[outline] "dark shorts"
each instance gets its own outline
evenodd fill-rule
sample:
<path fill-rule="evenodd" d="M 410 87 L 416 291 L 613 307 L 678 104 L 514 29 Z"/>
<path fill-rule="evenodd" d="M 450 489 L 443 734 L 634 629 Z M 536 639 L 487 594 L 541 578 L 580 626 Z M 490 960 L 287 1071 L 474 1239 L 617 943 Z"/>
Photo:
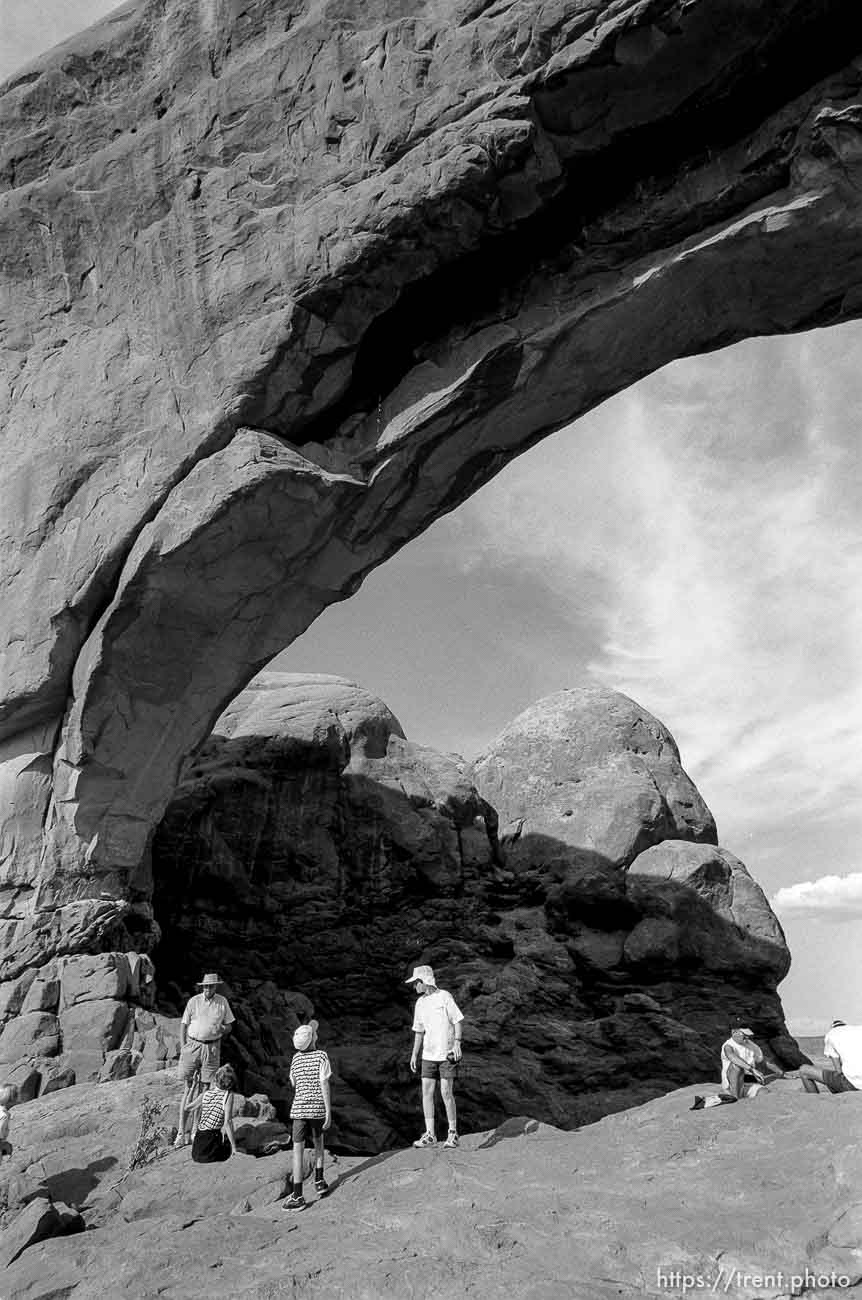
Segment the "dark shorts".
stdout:
<path fill-rule="evenodd" d="M 824 1067 L 821 1072 L 823 1084 L 833 1093 L 839 1093 L 857 1090 L 855 1086 L 844 1076 L 842 1072 Z"/>
<path fill-rule="evenodd" d="M 457 1062 L 446 1060 L 440 1062 L 427 1060 L 423 1058 L 421 1064 L 421 1077 L 431 1079 L 457 1079 L 458 1067 Z"/>
<path fill-rule="evenodd" d="M 324 1118 L 293 1118 L 292 1123 L 292 1134 L 294 1143 L 304 1142 L 308 1139 L 317 1140 L 323 1136 Z"/>
<path fill-rule="evenodd" d="M 203 1130 L 199 1129 L 194 1138 L 192 1146 L 192 1160 L 198 1163 L 218 1163 L 223 1162 L 230 1158 L 232 1151 L 228 1138 L 220 1130 Z"/>

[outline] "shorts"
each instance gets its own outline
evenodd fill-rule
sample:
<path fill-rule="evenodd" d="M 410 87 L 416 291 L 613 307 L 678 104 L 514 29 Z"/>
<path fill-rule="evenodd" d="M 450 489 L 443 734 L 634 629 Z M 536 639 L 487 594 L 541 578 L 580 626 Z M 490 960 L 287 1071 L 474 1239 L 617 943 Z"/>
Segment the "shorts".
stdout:
<path fill-rule="evenodd" d="M 832 1093 L 836 1094 L 851 1091 L 857 1091 L 857 1088 L 844 1075 L 841 1071 L 825 1068 L 822 1071 L 822 1082 L 828 1089 Z"/>
<path fill-rule="evenodd" d="M 193 1141 L 191 1154 L 193 1162 L 200 1163 L 213 1163 L 226 1161 L 232 1154 L 232 1149 L 228 1138 L 219 1130 L 198 1130 Z"/>
<path fill-rule="evenodd" d="M 427 1060 L 423 1058 L 421 1064 L 421 1077 L 431 1079 L 456 1079 L 458 1072 L 458 1063 L 449 1059 L 440 1062 Z"/>
<path fill-rule="evenodd" d="M 220 1040 L 205 1042 L 189 1038 L 181 1052 L 179 1063 L 179 1076 L 186 1084 L 190 1083 L 195 1074 L 200 1073 L 201 1083 L 210 1083 L 220 1064 Z"/>
<path fill-rule="evenodd" d="M 310 1118 L 297 1117 L 292 1119 L 292 1135 L 294 1143 L 305 1142 L 307 1136 L 317 1141 L 323 1134 L 324 1117 Z"/>
<path fill-rule="evenodd" d="M 0 1139 L 0 1157 L 11 1156 L 13 1151 L 12 1144 L 6 1139 Z"/>

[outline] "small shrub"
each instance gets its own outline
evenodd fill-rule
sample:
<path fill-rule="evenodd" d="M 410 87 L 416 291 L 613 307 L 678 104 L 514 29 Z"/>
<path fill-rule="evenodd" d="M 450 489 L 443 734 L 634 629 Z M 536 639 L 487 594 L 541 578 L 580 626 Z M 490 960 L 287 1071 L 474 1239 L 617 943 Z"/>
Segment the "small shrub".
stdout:
<path fill-rule="evenodd" d="M 154 1162 L 165 1154 L 166 1132 L 160 1121 L 166 1104 L 146 1097 L 142 1104 L 139 1133 L 136 1141 L 130 1152 L 126 1173 Z"/>

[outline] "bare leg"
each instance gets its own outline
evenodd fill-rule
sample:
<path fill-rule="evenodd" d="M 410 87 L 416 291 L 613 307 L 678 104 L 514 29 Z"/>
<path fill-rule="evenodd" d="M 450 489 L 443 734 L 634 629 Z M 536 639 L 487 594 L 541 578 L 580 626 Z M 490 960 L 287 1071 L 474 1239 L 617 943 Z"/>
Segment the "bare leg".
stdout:
<path fill-rule="evenodd" d="M 184 1133 L 187 1103 L 191 1100 L 188 1086 L 185 1085 L 179 1106 L 177 1125 L 177 1132 L 174 1144 L 176 1148 L 184 1145 L 185 1138 Z"/>
<path fill-rule="evenodd" d="M 435 1134 L 435 1094 L 436 1080 L 422 1077 L 422 1101 L 426 1132 Z"/>
<path fill-rule="evenodd" d="M 799 1076 L 806 1092 L 815 1094 L 819 1091 L 817 1085 L 819 1083 L 831 1092 L 839 1091 L 831 1086 L 828 1076 L 834 1074 L 834 1071 L 824 1069 L 807 1063 L 799 1067 Z"/>
<path fill-rule="evenodd" d="M 294 1195 L 302 1195 L 303 1189 L 303 1169 L 304 1141 L 298 1141 L 294 1140 L 293 1149 L 293 1166 L 292 1170 L 293 1180 L 293 1186 L 292 1190 Z"/>
<path fill-rule="evenodd" d="M 739 1100 L 742 1097 L 744 1084 L 744 1072 L 742 1068 L 732 1063 L 727 1068 L 728 1082 L 727 1093 Z"/>
<path fill-rule="evenodd" d="M 454 1096 L 454 1080 L 450 1078 L 441 1078 L 440 1082 L 441 1096 L 445 1107 L 447 1118 L 449 1131 L 453 1133 L 457 1132 L 457 1119 L 456 1104 Z"/>
<path fill-rule="evenodd" d="M 325 1159 L 324 1148 L 325 1137 L 322 1131 L 315 1135 L 315 1179 L 319 1178 L 323 1176 L 324 1163 Z"/>
<path fill-rule="evenodd" d="M 188 1137 L 186 1131 L 188 1120 L 188 1108 L 198 1095 L 199 1087 L 199 1074 L 195 1073 L 187 1082 L 180 1102 L 175 1146 L 180 1147 L 186 1144 Z M 193 1131 L 192 1138 L 197 1128 L 196 1120 L 192 1120 Z"/>
<path fill-rule="evenodd" d="M 200 1095 L 210 1089 L 211 1083 L 203 1083 L 198 1073 L 193 1081 L 194 1087 L 194 1094 L 192 1100 L 196 1100 Z M 201 1113 L 201 1108 L 197 1107 L 193 1113 L 191 1133 L 191 1140 L 193 1141 L 198 1129 Z"/>

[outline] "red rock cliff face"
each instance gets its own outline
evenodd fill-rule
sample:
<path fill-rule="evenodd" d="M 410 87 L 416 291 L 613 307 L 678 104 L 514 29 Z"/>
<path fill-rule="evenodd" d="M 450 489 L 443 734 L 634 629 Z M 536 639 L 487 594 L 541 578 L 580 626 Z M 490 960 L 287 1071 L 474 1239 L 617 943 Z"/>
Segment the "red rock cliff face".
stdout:
<path fill-rule="evenodd" d="M 459 1087 L 462 1127 L 472 1130 L 524 1112 L 568 1128 L 693 1080 L 718 1078 L 718 1049 L 734 1019 L 742 1016 L 788 1065 L 796 1059 L 775 989 L 790 963 L 781 928 L 742 863 L 717 845 L 713 818 L 683 770 L 673 738 L 660 723 L 626 697 L 594 687 L 559 693 L 520 715 L 474 767 L 409 742 L 386 706 L 347 681 L 266 673 L 237 699 L 194 764 L 158 830 L 153 852 L 156 915 L 164 933 L 155 955 L 161 990 L 180 1004 L 200 970 L 218 969 L 229 985 L 239 1027 L 228 1049 L 243 1070 L 246 1092 L 262 1090 L 285 1105 L 292 1032 L 300 1017 L 318 1015 L 335 1067 L 335 1144 L 370 1151 L 417 1136 L 418 1086 L 408 1069 L 413 996 L 403 983 L 413 963 L 430 962 L 465 1012 L 465 1057 Z"/>
<path fill-rule="evenodd" d="M 190 754 L 240 687 L 325 607 L 529 444 L 669 359 L 755 333 L 798 329 L 859 314 L 861 280 L 859 11 L 857 0 L 665 0 L 484 4 L 469 0 L 248 0 L 139 0 L 22 72 L 0 90 L 0 574 L 4 610 L 0 667 L 0 854 L 3 895 L 0 976 L 7 981 L 50 957 L 101 947 L 145 945 L 152 917 L 148 845 Z"/>

